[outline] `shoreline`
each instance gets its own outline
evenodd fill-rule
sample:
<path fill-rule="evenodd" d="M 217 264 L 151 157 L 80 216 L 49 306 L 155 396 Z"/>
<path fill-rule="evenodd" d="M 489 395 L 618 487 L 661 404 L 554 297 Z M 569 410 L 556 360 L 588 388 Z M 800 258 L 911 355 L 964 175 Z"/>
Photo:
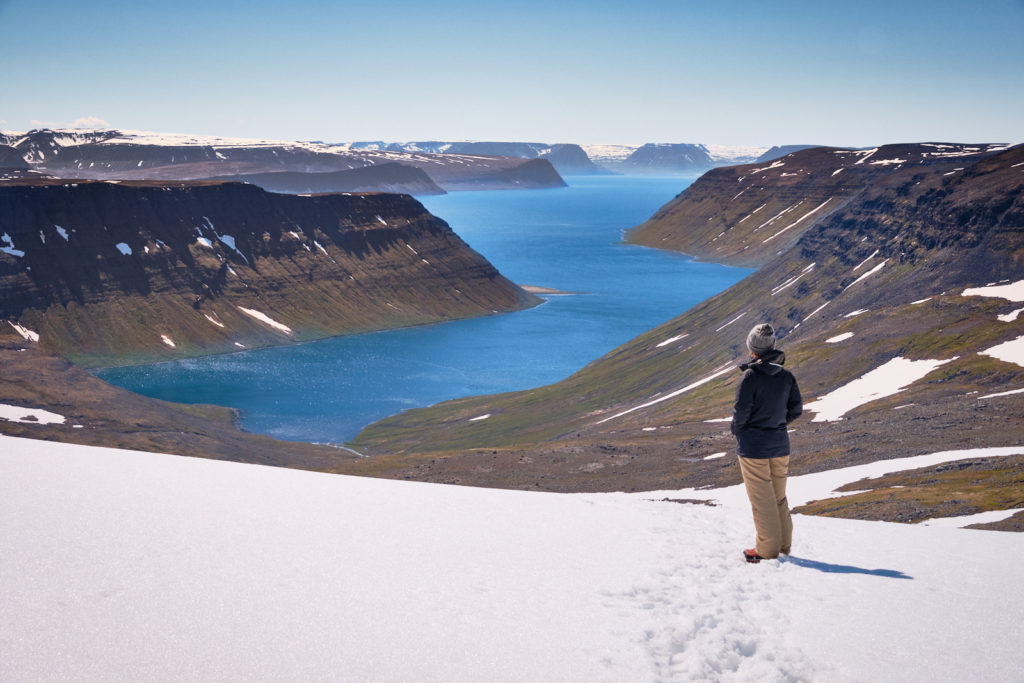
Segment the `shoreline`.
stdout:
<path fill-rule="evenodd" d="M 539 296 L 566 296 L 583 294 L 583 292 L 567 291 L 541 286 L 524 284 L 520 284 L 519 287 L 528 293 Z"/>

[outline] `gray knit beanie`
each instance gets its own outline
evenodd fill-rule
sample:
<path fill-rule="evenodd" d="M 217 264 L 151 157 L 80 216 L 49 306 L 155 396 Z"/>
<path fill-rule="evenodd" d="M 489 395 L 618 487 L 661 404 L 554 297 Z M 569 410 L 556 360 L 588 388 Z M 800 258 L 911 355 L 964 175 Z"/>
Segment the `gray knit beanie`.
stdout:
<path fill-rule="evenodd" d="M 771 325 L 766 323 L 755 325 L 748 334 L 746 341 L 748 349 L 753 353 L 760 356 L 774 349 L 776 340 L 775 331 Z"/>

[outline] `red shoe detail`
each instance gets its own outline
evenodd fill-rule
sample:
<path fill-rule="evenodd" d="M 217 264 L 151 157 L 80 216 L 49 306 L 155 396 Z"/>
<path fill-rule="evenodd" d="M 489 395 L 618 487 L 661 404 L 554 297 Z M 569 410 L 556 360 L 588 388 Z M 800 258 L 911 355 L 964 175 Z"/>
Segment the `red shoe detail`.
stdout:
<path fill-rule="evenodd" d="M 756 563 L 765 558 L 763 558 L 757 554 L 756 549 L 747 549 L 742 552 L 747 562 L 752 563 Z"/>

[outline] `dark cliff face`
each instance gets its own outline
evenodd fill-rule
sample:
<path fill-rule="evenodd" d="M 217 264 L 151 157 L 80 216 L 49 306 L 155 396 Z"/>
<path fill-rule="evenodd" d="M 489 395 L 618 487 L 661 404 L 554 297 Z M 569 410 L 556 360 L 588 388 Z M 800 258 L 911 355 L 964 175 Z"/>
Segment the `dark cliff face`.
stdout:
<path fill-rule="evenodd" d="M 593 163 L 583 148 L 576 144 L 556 144 L 551 147 L 549 152 L 545 156 L 560 173 L 566 174 L 577 175 L 608 174 L 609 172 Z"/>
<path fill-rule="evenodd" d="M 454 190 L 529 189 L 538 189 L 562 187 L 567 185 L 548 160 L 544 159 L 534 159 L 517 164 L 512 167 L 489 174 L 470 177 L 448 179 L 442 184 L 446 189 Z"/>
<path fill-rule="evenodd" d="M 213 177 L 208 180 L 247 182 L 271 192 L 296 193 L 378 192 L 402 193 L 417 196 L 446 194 L 422 169 L 395 163 L 386 163 L 351 170 L 320 173 L 277 172 Z"/>
<path fill-rule="evenodd" d="M 836 212 L 866 189 L 890 175 L 916 169 L 925 175 L 950 172 L 980 159 L 999 147 L 993 145 L 935 144 L 887 145 L 876 149 L 852 150 L 819 147 L 800 151 L 767 163 L 717 168 L 706 173 L 644 223 L 629 232 L 628 241 L 649 246 L 680 251 L 703 259 L 743 266 L 760 266 L 790 248 L 806 231 Z"/>
<path fill-rule="evenodd" d="M 385 194 L 296 196 L 268 193 L 252 185 L 233 183 L 188 183 L 165 187 L 151 183 L 41 182 L 0 186 L 0 317 L 38 332 L 47 347 L 85 364 L 122 363 L 220 352 L 484 314 L 529 306 L 537 301 L 507 280 L 410 196 Z"/>
<path fill-rule="evenodd" d="M 29 164 L 25 161 L 21 154 L 15 148 L 5 145 L 0 144 L 0 171 L 7 170 L 26 170 L 30 168 Z"/>
<path fill-rule="evenodd" d="M 736 451 L 728 427 L 708 422 L 729 417 L 747 330 L 758 321 L 773 322 L 808 404 L 898 357 L 911 360 L 938 359 L 945 364 L 896 395 L 863 404 L 836 422 L 812 422 L 812 411 L 793 426 L 794 466 L 800 473 L 949 449 L 1021 444 L 1022 397 L 980 400 L 985 396 L 1019 388 L 1024 380 L 1024 367 L 982 353 L 1021 336 L 1018 301 L 965 295 L 967 288 L 1024 281 L 1024 145 L 1001 152 L 956 156 L 955 164 L 908 164 L 879 176 L 824 219 L 814 222 L 797 243 L 739 284 L 619 348 L 563 382 L 525 392 L 461 399 L 396 416 L 365 429 L 354 445 L 365 453 L 447 453 L 434 478 L 529 488 L 539 484 L 558 490 L 602 490 L 657 489 L 740 481 L 732 458 L 704 462 L 706 455 Z M 474 447 L 505 448 L 509 471 L 488 478 L 473 472 Z M 734 177 L 713 203 L 727 207 L 738 191 Z M 468 421 L 481 413 L 491 415 L 483 424 Z M 690 222 L 708 221 L 702 213 Z M 839 155 L 834 149 L 814 153 Z"/>

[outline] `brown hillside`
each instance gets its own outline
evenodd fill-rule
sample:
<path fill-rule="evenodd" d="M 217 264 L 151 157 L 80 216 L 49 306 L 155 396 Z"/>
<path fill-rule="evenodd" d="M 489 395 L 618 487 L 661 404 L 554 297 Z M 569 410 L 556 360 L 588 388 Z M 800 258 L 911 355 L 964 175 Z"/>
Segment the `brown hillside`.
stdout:
<path fill-rule="evenodd" d="M 539 301 L 507 280 L 411 196 L 389 194 L 294 196 L 268 193 L 254 186 L 235 183 L 179 183 L 42 182 L 0 185 L 0 248 L 0 317 L 39 333 L 47 348 L 85 365 L 137 362 L 221 352 L 519 309 Z"/>

